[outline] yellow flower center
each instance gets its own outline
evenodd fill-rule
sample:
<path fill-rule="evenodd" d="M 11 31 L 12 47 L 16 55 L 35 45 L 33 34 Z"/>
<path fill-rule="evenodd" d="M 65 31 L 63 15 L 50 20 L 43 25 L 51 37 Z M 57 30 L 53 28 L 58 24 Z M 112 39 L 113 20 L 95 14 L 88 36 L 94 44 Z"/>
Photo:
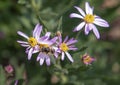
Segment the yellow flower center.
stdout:
<path fill-rule="evenodd" d="M 47 44 L 39 44 L 40 49 L 41 48 L 45 47 L 49 47 L 49 45 Z"/>
<path fill-rule="evenodd" d="M 69 50 L 69 47 L 65 44 L 67 43 L 62 43 L 60 46 L 61 50 L 64 51 L 64 52 Z"/>
<path fill-rule="evenodd" d="M 37 46 L 37 41 L 34 37 L 30 37 L 28 40 L 29 43 L 33 48 L 36 44 Z"/>
<path fill-rule="evenodd" d="M 89 63 L 91 62 L 91 57 L 89 56 L 87 56 L 84 58 L 84 62 Z"/>
<path fill-rule="evenodd" d="M 95 18 L 94 15 L 88 14 L 84 17 L 84 21 L 87 23 L 93 23 Z"/>

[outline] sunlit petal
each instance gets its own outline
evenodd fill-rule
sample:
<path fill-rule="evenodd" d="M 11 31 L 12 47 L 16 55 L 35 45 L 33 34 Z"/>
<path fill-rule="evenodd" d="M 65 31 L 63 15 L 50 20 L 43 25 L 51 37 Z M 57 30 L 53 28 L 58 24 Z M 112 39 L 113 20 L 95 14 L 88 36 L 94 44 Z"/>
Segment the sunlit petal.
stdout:
<path fill-rule="evenodd" d="M 28 60 L 30 60 L 32 56 L 33 48 L 31 48 L 28 53 Z"/>
<path fill-rule="evenodd" d="M 103 19 L 99 18 L 96 18 L 94 22 L 96 25 L 103 27 L 109 27 L 109 26 L 108 22 Z"/>
<path fill-rule="evenodd" d="M 80 15 L 76 13 L 71 13 L 70 16 L 70 18 L 78 18 L 83 19 L 83 16 Z"/>
<path fill-rule="evenodd" d="M 92 9 L 87 1 L 85 4 L 86 15 L 87 14 L 93 14 L 93 7 Z"/>
<path fill-rule="evenodd" d="M 76 32 L 74 31 L 78 31 L 82 29 L 85 24 L 85 22 L 80 23 L 77 27 L 75 27 L 73 31 Z"/>
<path fill-rule="evenodd" d="M 64 60 L 65 56 L 64 52 L 62 52 L 62 55 L 61 60 Z"/>
<path fill-rule="evenodd" d="M 94 33 L 98 40 L 100 37 L 100 35 L 95 25 L 91 25 Z"/>
<path fill-rule="evenodd" d="M 27 35 L 20 31 L 16 32 L 21 36 L 27 39 L 29 39 L 29 37 Z"/>
<path fill-rule="evenodd" d="M 50 66 L 50 60 L 49 56 L 47 56 L 46 61 L 47 66 Z"/>
<path fill-rule="evenodd" d="M 80 7 L 74 6 L 81 14 L 83 16 L 85 16 L 85 13 Z"/>
<path fill-rule="evenodd" d="M 67 52 L 65 52 L 65 53 L 70 61 L 73 62 L 74 62 L 74 61 L 71 55 Z"/>

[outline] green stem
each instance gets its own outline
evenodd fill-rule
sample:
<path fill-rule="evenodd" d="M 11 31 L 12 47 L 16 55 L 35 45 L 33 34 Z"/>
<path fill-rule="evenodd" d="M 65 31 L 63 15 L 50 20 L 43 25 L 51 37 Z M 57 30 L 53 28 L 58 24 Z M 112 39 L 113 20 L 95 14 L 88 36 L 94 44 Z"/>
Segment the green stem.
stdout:
<path fill-rule="evenodd" d="M 47 26 L 46 26 L 41 18 L 39 13 L 39 9 L 37 7 L 33 6 L 32 2 L 31 0 L 31 5 L 35 13 L 37 18 L 38 18 L 40 24 L 41 23 L 42 24 L 44 28 L 43 31 L 45 32 L 49 31 L 48 30 Z M 35 3 L 34 2 L 34 4 L 35 4 Z"/>
<path fill-rule="evenodd" d="M 37 12 L 36 15 L 39 21 L 39 23 L 41 23 L 45 29 L 44 30 L 46 33 L 48 30 L 48 29 L 46 25 L 44 23 L 41 18 L 38 14 Z"/>
<path fill-rule="evenodd" d="M 62 67 L 60 62 L 60 58 L 59 56 L 55 64 L 54 63 L 54 67 L 61 71 L 62 69 Z"/>
<path fill-rule="evenodd" d="M 78 38 L 80 34 L 80 31 L 79 31 L 76 36 L 75 39 L 79 39 Z"/>

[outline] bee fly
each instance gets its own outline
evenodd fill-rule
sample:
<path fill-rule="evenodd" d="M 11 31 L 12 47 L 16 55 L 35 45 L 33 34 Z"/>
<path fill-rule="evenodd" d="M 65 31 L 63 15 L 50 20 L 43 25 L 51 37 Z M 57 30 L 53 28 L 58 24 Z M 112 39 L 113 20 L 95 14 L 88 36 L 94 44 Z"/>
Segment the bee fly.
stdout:
<path fill-rule="evenodd" d="M 53 54 L 54 53 L 54 49 L 53 49 L 50 47 L 42 47 L 41 50 L 41 52 L 45 52 L 46 54 L 51 53 Z"/>

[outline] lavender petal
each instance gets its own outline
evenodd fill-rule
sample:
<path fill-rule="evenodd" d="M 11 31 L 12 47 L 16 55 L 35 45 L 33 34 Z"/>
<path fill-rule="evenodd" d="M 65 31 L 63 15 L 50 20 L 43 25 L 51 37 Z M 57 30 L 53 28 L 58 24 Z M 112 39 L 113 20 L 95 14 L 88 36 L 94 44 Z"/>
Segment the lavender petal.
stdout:
<path fill-rule="evenodd" d="M 94 22 L 94 24 L 95 24 L 102 27 L 109 27 L 109 26 L 108 22 L 103 19 L 99 18 L 96 18 Z"/>
<path fill-rule="evenodd" d="M 88 35 L 91 28 L 90 28 L 89 24 L 86 24 L 85 27 L 85 35 Z"/>
<path fill-rule="evenodd" d="M 95 25 L 92 25 L 92 28 L 94 33 L 98 40 L 100 37 L 100 35 Z"/>
<path fill-rule="evenodd" d="M 65 56 L 64 52 L 62 52 L 61 60 L 64 60 Z"/>
<path fill-rule="evenodd" d="M 85 22 L 80 23 L 76 28 L 75 26 L 75 29 L 73 31 L 73 32 L 81 30 L 85 24 Z"/>
<path fill-rule="evenodd" d="M 50 60 L 49 56 L 47 56 L 46 61 L 47 66 L 50 66 Z"/>
<path fill-rule="evenodd" d="M 85 4 L 86 15 L 87 14 L 93 14 L 93 7 L 92 9 L 87 1 Z"/>
<path fill-rule="evenodd" d="M 71 13 L 70 16 L 70 18 L 78 18 L 83 19 L 83 16 L 80 15 L 76 13 Z"/>
<path fill-rule="evenodd" d="M 29 39 L 29 37 L 27 35 L 20 31 L 16 32 L 21 36 L 27 39 Z"/>
<path fill-rule="evenodd" d="M 74 62 L 74 61 L 71 55 L 67 52 L 65 52 L 65 53 L 70 61 L 73 62 Z"/>
<path fill-rule="evenodd" d="M 83 16 L 85 16 L 85 13 L 80 7 L 74 6 L 81 14 Z"/>
<path fill-rule="evenodd" d="M 28 60 L 30 60 L 32 55 L 33 49 L 34 48 L 31 48 L 28 53 Z"/>

